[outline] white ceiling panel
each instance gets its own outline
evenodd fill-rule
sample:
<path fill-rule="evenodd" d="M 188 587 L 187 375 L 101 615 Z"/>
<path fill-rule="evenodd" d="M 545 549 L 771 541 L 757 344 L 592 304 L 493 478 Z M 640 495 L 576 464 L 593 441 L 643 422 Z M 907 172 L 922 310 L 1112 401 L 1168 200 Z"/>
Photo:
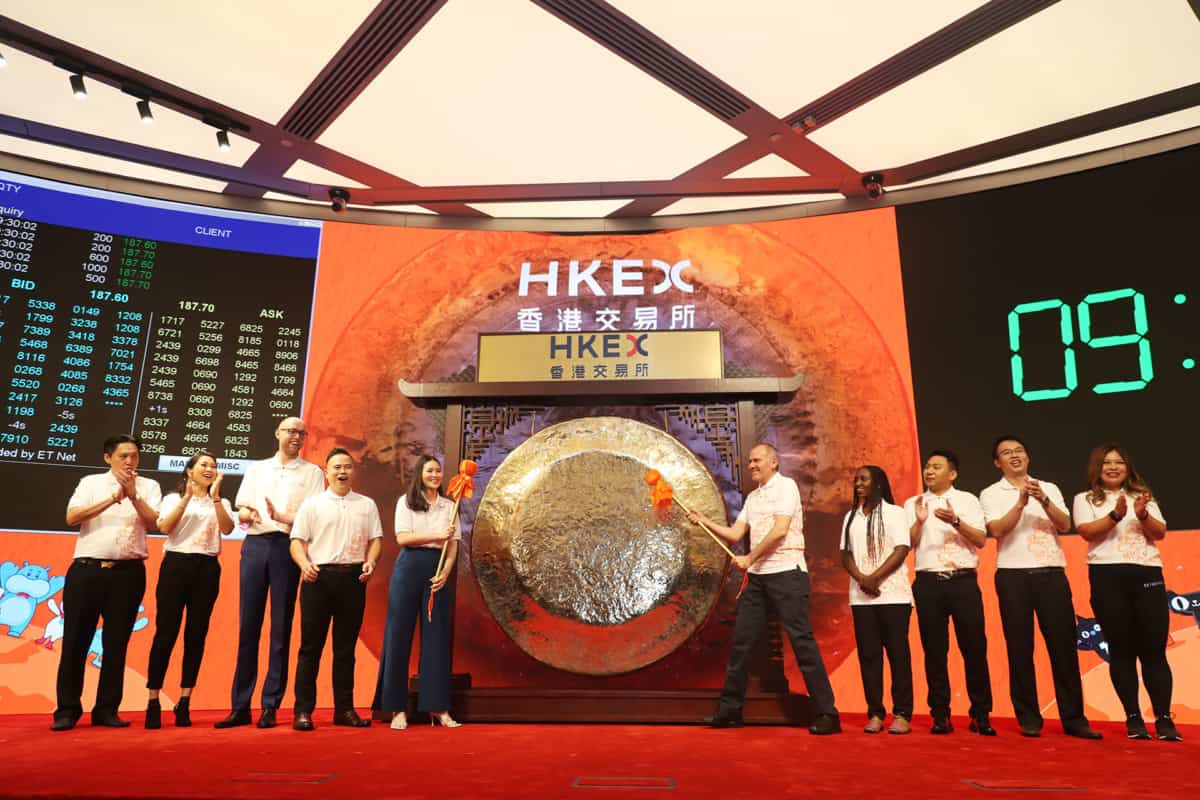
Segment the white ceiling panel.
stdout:
<path fill-rule="evenodd" d="M 910 188 L 1000 172 L 1053 161 L 1129 144 L 1164 135 L 1193 128 L 1200 127 L 1200 108 L 1192 108 L 1035 150 L 924 180 L 890 188 Z"/>
<path fill-rule="evenodd" d="M 630 202 L 628 199 L 607 200 L 486 203 L 473 203 L 469 206 L 493 217 L 533 218 L 595 218 L 604 217 Z"/>
<path fill-rule="evenodd" d="M 689 0 L 608 0 L 611 4 L 776 116 L 786 116 L 982 5 L 984 0 L 741 0 L 735 3 Z"/>
<path fill-rule="evenodd" d="M 1188 3 L 1177 0 L 1063 0 L 921 75 L 810 134 L 809 138 L 861 170 L 904 164 L 964 148 L 1200 81 L 1200 23 Z"/>
<path fill-rule="evenodd" d="M 684 198 L 657 212 L 655 216 L 690 214 L 729 211 L 752 208 L 760 208 L 846 199 L 839 193 L 825 194 L 779 195 L 772 195 L 745 197 L 704 197 Z"/>
<path fill-rule="evenodd" d="M 760 178 L 806 176 L 810 174 L 799 167 L 773 153 L 769 154 L 725 176 L 729 178 Z"/>
<path fill-rule="evenodd" d="M 69 73 L 33 56 L 11 50 L 5 54 L 9 64 L 0 74 L 0 85 L 3 96 L 2 112 L 20 118 L 230 165 L 242 165 L 257 145 L 230 132 L 231 150 L 222 152 L 217 148 L 216 129 L 197 120 L 152 103 L 153 124 L 143 124 L 136 108 L 137 100 L 113 87 L 85 78 L 87 97 L 81 100 L 72 95 Z"/>
<path fill-rule="evenodd" d="M 335 187 L 363 188 L 364 184 L 352 180 L 344 176 L 303 160 L 298 160 L 285 172 L 285 177 L 301 181 Z"/>
<path fill-rule="evenodd" d="M 223 182 L 201 178 L 188 174 L 139 164 L 5 135 L 0 133 L 0 150 L 6 153 L 119 176 L 220 193 L 227 184 Z"/>
<path fill-rule="evenodd" d="M 320 139 L 321 143 L 422 185 L 480 184 L 657 179 L 669 178 L 741 140 L 736 131 L 526 0 L 450 0 Z"/>
<path fill-rule="evenodd" d="M 375 6 L 379 0 L 339 0 L 335 3 L 315 0 L 206 0 L 202 3 L 177 0 L 106 0 L 102 2 L 32 1 L 5 3 L 4 14 L 15 20 L 269 122 L 276 123 Z"/>

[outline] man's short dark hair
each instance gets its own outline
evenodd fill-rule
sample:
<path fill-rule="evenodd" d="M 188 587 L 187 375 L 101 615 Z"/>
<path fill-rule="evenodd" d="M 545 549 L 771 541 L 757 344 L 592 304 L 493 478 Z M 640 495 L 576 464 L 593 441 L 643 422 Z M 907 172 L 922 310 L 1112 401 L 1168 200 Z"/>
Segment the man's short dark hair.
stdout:
<path fill-rule="evenodd" d="M 930 452 L 926 458 L 926 462 L 937 455 L 945 458 L 951 468 L 955 471 L 959 471 L 959 461 L 957 456 L 953 451 L 942 449 L 937 449 Z"/>
<path fill-rule="evenodd" d="M 104 442 L 103 447 L 103 454 L 107 456 L 111 456 L 121 444 L 133 444 L 140 454 L 141 444 L 140 439 L 126 434 L 121 434 L 108 437 Z"/>
<path fill-rule="evenodd" d="M 1028 453 L 1029 449 L 1028 446 L 1022 438 L 1016 435 L 1010 434 L 1005 434 L 996 438 L 993 443 L 992 452 L 993 461 L 998 458 L 998 451 L 1000 444 L 1006 441 L 1013 441 L 1018 443 Z"/>
<path fill-rule="evenodd" d="M 353 461 L 353 456 L 345 449 L 340 447 L 336 447 L 330 450 L 325 461 L 326 466 L 335 457 L 339 455 L 344 455 L 348 457 Z"/>

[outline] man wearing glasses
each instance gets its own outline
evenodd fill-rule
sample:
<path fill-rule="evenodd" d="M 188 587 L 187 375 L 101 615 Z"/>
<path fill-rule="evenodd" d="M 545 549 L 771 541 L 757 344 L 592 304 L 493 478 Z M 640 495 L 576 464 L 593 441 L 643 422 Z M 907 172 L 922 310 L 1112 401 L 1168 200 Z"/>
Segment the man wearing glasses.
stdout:
<path fill-rule="evenodd" d="M 262 691 L 262 712 L 256 727 L 269 728 L 276 726 L 276 711 L 284 697 L 287 681 L 290 638 L 300 573 L 289 553 L 289 536 L 295 515 L 303 501 L 324 491 L 324 477 L 321 468 L 300 458 L 301 447 L 308 434 L 303 420 L 293 417 L 282 420 L 274 433 L 279 447 L 274 457 L 250 465 L 236 498 L 239 525 L 244 531 L 240 567 L 239 636 L 237 658 L 231 693 L 231 713 L 214 726 L 221 729 L 251 724 L 250 704 L 258 676 L 259 643 L 269 592 L 271 611 L 271 623 L 268 668 Z"/>
<path fill-rule="evenodd" d="M 1039 737 L 1043 724 L 1034 664 L 1034 623 L 1035 615 L 1049 656 L 1059 715 L 1065 734 L 1079 738 L 1100 740 L 1101 734 L 1091 729 L 1085 716 L 1076 643 L 1076 620 L 1070 587 L 1065 573 L 1066 559 L 1057 537 L 1070 530 L 1071 523 L 1062 494 L 1055 484 L 1034 479 L 1029 473 L 1030 459 L 1024 442 L 1018 436 L 1006 435 L 996 438 L 992 453 L 995 466 L 1003 473 L 1001 479 L 984 490 L 980 497 L 988 532 L 999 542 L 995 582 L 1007 650 L 1011 698 L 1022 736 Z"/>

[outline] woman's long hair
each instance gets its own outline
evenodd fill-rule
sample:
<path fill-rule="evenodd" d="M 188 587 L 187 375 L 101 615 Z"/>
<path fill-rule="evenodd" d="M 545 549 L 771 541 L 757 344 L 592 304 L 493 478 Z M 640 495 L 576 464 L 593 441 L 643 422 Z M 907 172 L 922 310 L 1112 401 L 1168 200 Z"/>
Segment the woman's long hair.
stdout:
<path fill-rule="evenodd" d="M 1109 452 L 1117 452 L 1126 465 L 1127 473 L 1121 489 L 1132 494 L 1147 493 L 1153 495 L 1148 485 L 1137 470 L 1127 450 L 1117 443 L 1105 443 L 1093 449 L 1088 458 L 1087 477 L 1089 490 L 1088 499 L 1094 505 L 1102 505 L 1105 501 L 1105 489 L 1102 482 L 1103 462 Z"/>
<path fill-rule="evenodd" d="M 416 463 L 413 476 L 406 494 L 406 498 L 409 509 L 415 512 L 428 512 L 430 507 L 424 493 L 424 486 L 422 478 L 425 465 L 432 461 L 442 465 L 434 456 L 425 454 L 419 457 Z M 443 484 L 438 487 L 438 495 L 445 496 L 444 477 L 443 475 Z"/>
<path fill-rule="evenodd" d="M 211 452 L 202 450 L 192 455 L 185 466 L 182 477 L 178 486 L 177 490 L 182 499 L 186 495 L 188 488 L 189 473 L 196 465 L 201 457 L 207 456 L 213 460 L 215 465 L 217 462 L 217 457 Z"/>
<path fill-rule="evenodd" d="M 843 550 L 852 552 L 849 532 L 850 526 L 861 502 L 872 506 L 867 521 L 867 539 L 868 557 L 872 564 L 877 562 L 880 554 L 880 546 L 884 536 L 882 513 L 882 500 L 894 505 L 894 500 L 888 477 L 881 467 L 874 465 L 865 465 L 860 469 L 866 469 L 871 475 L 871 487 L 869 495 L 865 498 L 857 499 L 847 519 L 843 533 Z"/>

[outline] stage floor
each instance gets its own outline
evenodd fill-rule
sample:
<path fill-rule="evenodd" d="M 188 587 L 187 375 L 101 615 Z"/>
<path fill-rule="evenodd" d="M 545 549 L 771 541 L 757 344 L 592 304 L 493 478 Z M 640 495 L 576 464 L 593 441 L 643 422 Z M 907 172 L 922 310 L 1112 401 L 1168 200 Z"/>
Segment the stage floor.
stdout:
<path fill-rule="evenodd" d="M 0 796 L 30 798 L 398 798 L 593 798 L 798 797 L 837 793 L 846 798 L 1014 797 L 1049 796 L 1200 798 L 1200 726 L 1183 727 L 1183 744 L 1125 740 L 1122 725 L 1097 724 L 1107 737 L 1098 743 L 1067 739 L 1052 722 L 1041 739 L 1022 739 L 1012 720 L 994 720 L 1000 736 L 986 740 L 966 732 L 966 720 L 955 720 L 955 734 L 936 737 L 928 734 L 929 718 L 917 717 L 913 734 L 901 737 L 862 734 L 863 715 L 843 715 L 843 735 L 816 738 L 797 728 L 764 726 L 722 731 L 686 726 L 474 724 L 451 730 L 418 725 L 400 733 L 378 724 L 362 731 L 331 726 L 329 711 L 317 711 L 314 733 L 293 732 L 290 712 L 281 714 L 281 727 L 263 732 L 250 727 L 218 732 L 210 726 L 222 714 L 197 711 L 193 729 L 174 729 L 166 712 L 162 731 L 144 731 L 141 714 L 126 714 L 135 727 L 119 730 L 90 728 L 87 723 L 68 733 L 50 733 L 50 716 L 0 716 L 0 743 L 4 768 Z"/>

